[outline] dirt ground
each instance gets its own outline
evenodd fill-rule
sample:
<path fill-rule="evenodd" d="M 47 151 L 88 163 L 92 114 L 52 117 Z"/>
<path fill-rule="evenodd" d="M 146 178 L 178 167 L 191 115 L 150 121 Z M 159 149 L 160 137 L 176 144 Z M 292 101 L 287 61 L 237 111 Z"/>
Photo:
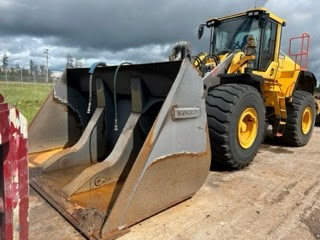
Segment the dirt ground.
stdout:
<path fill-rule="evenodd" d="M 219 170 L 215 170 L 210 172 L 204 185 L 194 197 L 151 218 L 132 227 L 130 232 L 119 239 L 123 240 L 162 239 L 181 239 L 185 240 L 204 239 L 294 239 L 299 240 L 320 239 L 320 127 L 316 128 L 311 141 L 306 147 L 298 148 L 280 147 L 271 138 L 261 148 L 253 163 L 247 168 L 241 171 L 230 172 Z M 79 233 L 71 226 L 37 194 L 31 189 L 30 204 L 30 240 L 60 240 L 83 239 Z"/>

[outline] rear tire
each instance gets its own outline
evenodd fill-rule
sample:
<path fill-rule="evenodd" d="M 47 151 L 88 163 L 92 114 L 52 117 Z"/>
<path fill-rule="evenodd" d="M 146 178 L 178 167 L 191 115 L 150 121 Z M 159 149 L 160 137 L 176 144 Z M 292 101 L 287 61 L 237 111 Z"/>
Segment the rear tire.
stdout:
<path fill-rule="evenodd" d="M 316 126 L 320 126 L 320 113 L 317 112 L 319 112 L 320 104 L 320 99 L 318 98 L 316 98 L 317 103 L 316 104 L 316 111 L 318 114 L 316 116 L 315 124 Z"/>
<path fill-rule="evenodd" d="M 212 164 L 217 163 L 233 169 L 240 169 L 248 165 L 256 155 L 264 136 L 265 122 L 265 108 L 260 93 L 252 86 L 241 84 L 227 84 L 216 87 L 209 91 L 208 96 L 206 100 L 209 131 L 212 154 Z"/>
<path fill-rule="evenodd" d="M 287 104 L 287 123 L 285 127 L 284 133 L 282 138 L 285 143 L 291 146 L 298 147 L 306 145 L 309 141 L 311 137 L 313 130 L 315 122 L 316 114 L 316 108 L 314 100 L 312 94 L 308 92 L 298 90 L 293 93 L 292 102 Z"/>

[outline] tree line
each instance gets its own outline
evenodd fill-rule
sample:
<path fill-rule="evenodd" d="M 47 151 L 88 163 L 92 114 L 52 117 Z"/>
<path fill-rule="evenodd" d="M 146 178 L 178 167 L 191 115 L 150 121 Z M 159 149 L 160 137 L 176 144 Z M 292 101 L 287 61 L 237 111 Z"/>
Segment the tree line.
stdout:
<path fill-rule="evenodd" d="M 0 69 L 0 73 L 2 73 L 10 75 L 17 75 L 22 73 L 25 76 L 45 76 L 46 74 L 46 69 L 45 65 L 42 64 L 38 65 L 31 59 L 30 58 L 29 65 L 30 66 L 23 67 L 19 65 L 19 63 L 14 64 L 16 65 L 10 65 L 9 62 L 9 56 L 4 52 L 2 60 L 2 66 Z M 83 67 L 83 64 L 81 59 L 79 59 L 72 57 L 69 53 L 66 57 L 66 68 L 79 68 Z M 52 74 L 52 71 L 48 68 L 49 76 L 49 78 Z"/>
<path fill-rule="evenodd" d="M 44 76 L 46 73 L 46 69 L 45 65 L 38 65 L 31 59 L 30 59 L 28 67 L 23 67 L 18 63 L 17 63 L 14 65 L 10 65 L 9 62 L 9 56 L 4 52 L 2 60 L 2 66 L 0 70 L 1 73 L 5 73 L 9 75 L 17 75 L 22 73 L 25 76 L 29 76 L 27 75 L 34 76 Z M 49 68 L 49 78 L 52 74 L 52 72 Z"/>
<path fill-rule="evenodd" d="M 74 68 L 79 68 L 83 67 L 83 63 L 82 63 L 81 59 L 76 58 L 72 57 L 69 53 L 66 58 L 67 62 L 66 63 L 66 67 L 67 69 Z"/>

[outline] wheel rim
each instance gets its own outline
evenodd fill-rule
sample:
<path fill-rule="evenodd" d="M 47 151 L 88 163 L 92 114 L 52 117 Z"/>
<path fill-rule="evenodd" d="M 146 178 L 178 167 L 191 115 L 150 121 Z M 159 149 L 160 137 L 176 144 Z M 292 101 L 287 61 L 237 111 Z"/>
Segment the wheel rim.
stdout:
<path fill-rule="evenodd" d="M 238 126 L 238 139 L 239 143 L 242 148 L 246 149 L 250 148 L 253 144 L 257 136 L 258 128 L 258 115 L 255 109 L 251 108 L 246 108 L 241 115 L 239 119 Z"/>
<path fill-rule="evenodd" d="M 304 111 L 302 117 L 302 123 L 301 125 L 302 133 L 306 135 L 307 134 L 308 134 L 311 128 L 312 124 L 312 111 L 311 107 L 306 107 Z"/>

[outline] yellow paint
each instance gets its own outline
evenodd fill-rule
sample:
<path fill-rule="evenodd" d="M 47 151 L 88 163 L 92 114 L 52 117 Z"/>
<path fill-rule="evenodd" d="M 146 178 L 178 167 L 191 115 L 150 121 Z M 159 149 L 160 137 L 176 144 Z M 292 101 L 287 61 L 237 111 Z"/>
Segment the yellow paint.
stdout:
<path fill-rule="evenodd" d="M 196 57 L 197 57 L 197 61 L 195 58 L 193 61 L 193 66 L 197 68 L 198 69 L 199 69 L 201 64 L 204 59 L 208 54 L 204 52 L 199 53 Z M 199 62 L 200 61 L 202 62 Z"/>
<path fill-rule="evenodd" d="M 231 74 L 234 73 L 238 72 L 239 73 L 244 73 L 245 69 L 247 66 L 246 62 L 247 63 L 250 60 L 254 60 L 255 58 L 256 57 L 252 55 L 250 56 L 246 56 L 243 52 L 239 52 L 235 54 L 234 58 L 233 58 L 230 66 L 227 73 Z"/>
<path fill-rule="evenodd" d="M 110 203 L 111 199 L 116 187 L 117 182 L 112 182 L 107 184 L 106 184 L 98 188 L 93 189 L 89 191 L 75 194 L 70 197 L 70 202 L 79 206 L 80 207 L 88 208 L 89 207 L 97 209 L 101 211 L 105 211 Z"/>
<path fill-rule="evenodd" d="M 285 20 L 271 12 L 267 9 L 262 7 L 254 9 L 252 9 L 248 10 L 247 12 L 253 11 L 254 10 L 258 10 L 263 11 L 267 13 L 269 13 L 269 17 L 277 22 L 281 24 L 285 23 Z"/>
<path fill-rule="evenodd" d="M 226 54 L 220 55 L 218 57 L 220 62 L 225 60 L 228 56 L 229 55 L 227 52 Z"/>
<path fill-rule="evenodd" d="M 207 21 L 208 22 L 215 20 L 221 21 L 234 18 L 239 17 L 246 15 L 247 15 L 247 13 L 255 10 L 262 11 L 269 13 L 270 18 L 274 20 L 282 25 L 285 21 L 285 20 L 281 18 L 269 11 L 265 8 L 256 8 L 254 9 L 250 9 L 245 12 L 233 14 L 231 15 L 218 18 L 212 18 Z"/>
<path fill-rule="evenodd" d="M 316 109 L 317 113 L 315 114 L 319 115 L 320 113 L 320 100 L 319 100 L 315 98 L 314 100 L 315 100 L 316 105 Z"/>
<path fill-rule="evenodd" d="M 267 107 L 273 107 L 275 115 L 279 119 L 281 124 L 285 124 L 287 116 L 286 107 L 286 99 L 292 100 L 291 99 L 299 74 L 300 66 L 288 56 L 280 52 L 282 25 L 284 22 L 284 20 L 278 17 L 267 10 L 263 8 L 259 10 L 263 10 L 269 13 L 271 19 L 278 22 L 277 31 L 276 42 L 273 63 L 272 61 L 266 71 L 253 71 L 254 74 L 259 75 L 265 79 L 264 83 L 262 87 L 264 102 Z"/>
<path fill-rule="evenodd" d="M 63 148 L 57 148 L 59 149 L 55 149 L 38 153 L 35 153 L 29 154 L 29 157 L 30 167 L 34 167 L 34 166 L 42 163 L 51 157 L 55 154 L 63 150 Z"/>
<path fill-rule="evenodd" d="M 303 134 L 306 135 L 309 133 L 312 126 L 312 111 L 311 107 L 307 106 L 309 107 L 306 107 L 302 115 L 301 128 Z"/>
<path fill-rule="evenodd" d="M 257 135 L 258 129 L 258 115 L 254 108 L 248 108 L 243 111 L 243 112 L 240 117 L 238 123 L 238 139 L 239 143 L 242 148 L 247 149 L 251 147 L 255 140 Z"/>
<path fill-rule="evenodd" d="M 199 53 L 193 61 L 193 63 L 192 63 L 195 68 L 201 71 L 202 69 L 200 68 L 204 65 L 203 64 L 207 67 L 211 67 L 213 69 L 216 65 L 216 63 L 213 58 L 209 57 L 207 57 L 208 55 L 208 53 L 202 52 L 200 53 Z"/>

